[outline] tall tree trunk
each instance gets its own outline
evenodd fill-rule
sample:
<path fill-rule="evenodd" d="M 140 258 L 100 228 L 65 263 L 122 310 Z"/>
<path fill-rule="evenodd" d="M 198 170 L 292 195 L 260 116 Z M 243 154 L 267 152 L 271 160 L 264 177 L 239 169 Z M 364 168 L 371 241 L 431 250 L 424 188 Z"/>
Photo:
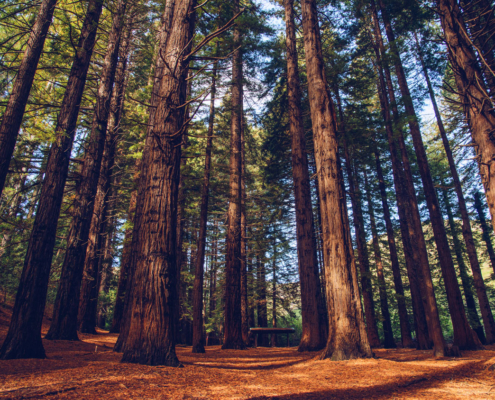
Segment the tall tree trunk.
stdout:
<path fill-rule="evenodd" d="M 415 323 L 417 349 L 426 349 L 430 348 L 429 330 L 435 346 L 435 354 L 442 357 L 445 353 L 445 344 L 439 321 L 438 312 L 427 258 L 426 247 L 419 217 L 417 201 L 415 195 L 414 187 L 410 187 L 411 180 L 405 178 L 406 174 L 404 166 L 399 158 L 392 123 L 390 109 L 392 108 L 396 122 L 398 118 L 398 114 L 392 84 L 390 72 L 386 64 L 382 63 L 381 55 L 384 51 L 375 3 L 371 1 L 374 26 L 374 37 L 373 44 L 377 61 L 378 89 L 382 115 L 384 122 L 391 156 L 392 166 L 402 240 L 413 305 L 413 312 Z M 391 103 L 391 108 L 387 95 L 387 87 Z M 421 285 L 426 289 L 422 296 Z M 384 71 L 388 83 L 385 83 Z M 402 159 L 408 162 L 407 157 Z"/>
<path fill-rule="evenodd" d="M 391 54 L 395 65 L 395 69 L 407 116 L 423 186 L 432 226 L 448 300 L 450 314 L 454 331 L 454 344 L 461 349 L 474 349 L 479 348 L 481 344 L 469 325 L 465 312 L 446 233 L 443 219 L 428 163 L 427 155 L 422 139 L 418 121 L 397 46 L 388 13 L 383 4 L 383 0 L 379 0 L 386 32 L 391 50 Z"/>
<path fill-rule="evenodd" d="M 53 250 L 55 242 L 57 224 L 60 211 L 65 183 L 67 178 L 71 151 L 74 138 L 78 114 L 94 44 L 99 20 L 103 4 L 103 0 L 90 0 L 80 36 L 57 122 L 55 133 L 56 140 L 51 147 L 40 198 L 34 224 L 32 229 L 8 334 L 0 350 L 0 359 L 23 358 L 44 358 L 45 354 L 41 339 L 41 328 L 44 311 Z"/>
<path fill-rule="evenodd" d="M 124 236 L 122 255 L 120 265 L 120 270 L 113 316 L 112 325 L 109 333 L 120 333 L 123 318 L 124 308 L 124 303 L 127 284 L 129 277 L 129 269 L 131 260 L 130 258 L 131 254 L 132 232 L 132 226 L 126 229 Z M 128 209 L 127 222 L 133 222 L 136 205 L 137 191 L 133 190 L 131 194 L 130 204 Z"/>
<path fill-rule="evenodd" d="M 118 138 L 121 112 L 124 104 L 124 93 L 128 54 L 130 49 L 129 41 L 132 27 L 127 27 L 122 43 L 115 80 L 115 85 L 110 106 L 110 112 L 102 163 L 89 235 L 79 304 L 78 319 L 78 330 L 83 333 L 95 333 L 97 304 L 97 286 L 98 266 L 101 262 L 105 234 L 107 230 L 107 226 L 109 203 L 111 196 L 111 189 L 113 182 L 113 169 Z"/>
<path fill-rule="evenodd" d="M 482 237 L 485 243 L 492 267 L 495 274 L 495 252 L 492 244 L 491 237 L 493 230 L 489 228 L 486 219 L 483 208 L 483 205 L 481 199 L 481 195 L 477 190 L 474 194 L 474 207 L 477 213 L 478 217 L 482 230 Z"/>
<path fill-rule="evenodd" d="M 273 275 L 272 282 L 273 287 L 272 288 L 272 327 L 275 328 L 277 327 L 277 253 L 276 242 L 274 239 L 273 248 L 272 271 Z M 277 347 L 277 335 L 272 333 L 271 338 L 271 347 Z"/>
<path fill-rule="evenodd" d="M 232 64 L 232 101 L 231 124 L 231 150 L 229 168 L 230 175 L 229 186 L 228 225 L 226 243 L 225 288 L 224 331 L 224 338 L 223 349 L 243 349 L 245 345 L 242 336 L 241 297 L 241 177 L 241 157 L 242 148 L 241 144 L 242 114 L 243 105 L 242 98 L 242 55 L 240 47 L 241 41 L 240 29 L 237 24 L 234 29 L 234 52 Z M 239 0 L 234 0 L 234 11 L 239 12 Z"/>
<path fill-rule="evenodd" d="M 136 206 L 134 216 L 134 224 L 131 242 L 130 250 L 128 275 L 123 306 L 123 322 L 120 327 L 120 334 L 114 347 L 114 351 L 122 352 L 128 336 L 131 321 L 132 307 L 131 308 L 133 291 L 132 290 L 136 265 L 135 259 L 137 246 L 138 235 L 134 234 L 136 226 L 140 226 L 143 215 L 143 202 L 138 198 L 136 198 Z M 165 62 L 163 57 L 157 57 L 154 67 L 152 80 L 153 86 L 151 94 L 150 105 L 148 109 L 147 139 L 153 135 L 154 119 L 158 105 L 161 100 L 160 95 L 160 90 L 163 76 L 165 69 Z M 165 5 L 165 10 L 162 16 L 162 25 L 157 39 L 158 45 L 158 49 L 162 49 L 166 47 L 173 19 L 176 0 L 166 0 Z M 137 170 L 136 173 L 138 181 L 138 189 L 141 182 L 141 177 L 142 165 L 145 161 L 145 155 L 147 158 L 148 152 L 143 152 L 143 158 L 136 163 Z M 176 318 L 180 315 L 176 309 Z M 181 215 L 178 212 L 178 220 Z M 176 261 L 179 262 L 179 256 Z"/>
<path fill-rule="evenodd" d="M 301 0 L 309 96 L 315 144 L 315 157 L 319 182 L 321 209 L 327 307 L 329 311 L 329 332 L 327 345 L 322 354 L 322 358 L 330 358 L 334 360 L 342 360 L 359 357 L 371 357 L 371 350 L 363 326 L 363 317 L 361 313 L 361 302 L 359 297 L 357 277 L 353 270 L 352 259 L 348 243 L 345 238 L 344 209 L 341 201 L 342 195 L 338 178 L 336 130 L 331 101 L 328 91 L 324 68 L 319 27 L 315 0 Z"/>
<path fill-rule="evenodd" d="M 475 246 L 469 217 L 460 179 L 457 170 L 444 125 L 437 105 L 433 87 L 429 78 L 428 70 L 424 62 L 423 56 L 416 33 L 415 34 L 418 56 L 420 60 L 439 129 L 444 147 L 447 157 L 457 196 L 459 209 L 462 220 L 462 232 L 472 271 L 476 290 L 479 302 L 486 333 L 487 344 L 495 342 L 495 324 L 488 299 Z M 472 314 L 472 310 L 468 310 L 468 317 Z M 481 340 L 480 333 L 484 332 L 476 329 Z"/>
<path fill-rule="evenodd" d="M 413 347 L 414 345 L 412 340 L 407 309 L 405 302 L 404 291 L 396 245 L 394 233 L 394 228 L 392 224 L 388 202 L 386 188 L 378 150 L 375 150 L 375 158 L 376 166 L 379 188 L 383 211 L 387 234 L 387 238 L 389 249 L 390 259 L 392 270 L 397 303 L 401 334 L 402 346 L 405 348 Z"/>
<path fill-rule="evenodd" d="M 289 100 L 289 117 L 292 157 L 292 168 L 294 187 L 298 260 L 301 296 L 302 318 L 302 333 L 298 351 L 313 351 L 322 349 L 325 345 L 327 339 L 322 333 L 319 308 L 321 293 L 319 286 L 318 266 L 313 218 L 308 162 L 306 152 L 306 142 L 302 117 L 301 98 L 294 18 L 293 0 L 284 0 L 286 28 L 287 69 L 287 80 Z"/>
<path fill-rule="evenodd" d="M 254 267 L 252 247 L 248 247 L 247 254 L 246 265 L 247 263 L 247 276 L 248 298 L 248 327 L 255 327 L 255 284 Z M 251 345 L 254 339 L 253 334 L 249 332 L 248 340 L 249 338 L 249 344 Z M 249 237 L 252 237 L 251 230 L 252 229 L 248 229 L 248 233 Z"/>
<path fill-rule="evenodd" d="M 40 7 L 36 20 L 31 30 L 30 36 L 11 92 L 2 119 L 0 126 L 0 198 L 2 194 L 8 172 L 10 161 L 13 155 L 15 146 L 27 103 L 43 48 L 46 37 L 51 23 L 57 0 L 43 0 Z"/>
<path fill-rule="evenodd" d="M 384 348 L 395 348 L 396 346 L 394 339 L 388 303 L 385 280 L 383 270 L 383 265 L 375 217 L 374 210 L 374 205 L 372 201 L 371 190 L 369 186 L 366 170 L 364 171 L 365 183 L 371 227 L 374 253 L 379 287 L 380 305 L 383 319 L 382 323 L 384 335 Z"/>
<path fill-rule="evenodd" d="M 142 204 L 142 218 L 136 218 L 134 233 L 137 238 L 134 258 L 135 270 L 130 307 L 132 311 L 128 334 L 123 347 L 124 353 L 121 361 L 152 365 L 180 366 L 175 352 L 176 314 L 174 309 L 177 305 L 177 277 L 176 252 L 178 184 L 179 182 L 182 134 L 186 126 L 184 119 L 184 105 L 186 98 L 188 67 L 189 60 L 185 56 L 190 51 L 195 19 L 195 0 L 189 0 L 174 4 L 172 21 L 167 38 L 159 50 L 165 60 L 163 62 L 177 67 L 162 74 L 158 97 L 167 101 L 157 102 L 157 107 L 153 117 L 153 126 L 146 140 L 138 194 L 138 206 Z"/>
<path fill-rule="evenodd" d="M 258 296 L 257 307 L 257 323 L 258 327 L 267 327 L 268 323 L 267 299 L 266 290 L 266 274 L 265 265 L 263 257 L 263 251 L 259 247 L 257 257 L 257 292 Z M 259 335 L 262 336 L 258 338 L 258 345 L 266 345 L 266 339 L 263 335 Z"/>
<path fill-rule="evenodd" d="M 359 267 L 360 271 L 361 289 L 364 305 L 366 324 L 366 328 L 369 342 L 371 347 L 380 347 L 380 342 L 376 322 L 374 309 L 374 305 L 369 262 L 369 258 L 364 227 L 364 222 L 361 203 L 361 194 L 357 177 L 354 173 L 346 139 L 343 137 L 344 152 L 346 168 L 349 185 L 349 193 L 351 200 L 353 211 L 353 220 L 355 232 L 355 237 L 358 254 Z"/>
<path fill-rule="evenodd" d="M 479 318 L 473 293 L 471 278 L 469 277 L 463 255 L 463 251 L 456 227 L 451 205 L 448 196 L 447 190 L 443 189 L 442 191 L 445 207 L 447 214 L 455 252 L 463 289 L 465 301 L 467 308 L 467 316 L 471 326 L 477 334 L 479 339 L 484 343 L 487 341 Z"/>
<path fill-rule="evenodd" d="M 248 310 L 248 291 L 247 268 L 247 224 L 246 201 L 246 168 L 245 145 L 245 120 L 244 115 L 242 115 L 241 122 L 241 190 L 241 217 L 240 221 L 241 231 L 241 247 L 240 251 L 241 273 L 241 319 L 242 337 L 245 344 L 249 347 L 249 333 Z"/>
<path fill-rule="evenodd" d="M 208 136 L 206 146 L 204 174 L 201 198 L 199 235 L 195 265 L 195 275 L 193 293 L 193 336 L 192 353 L 204 353 L 203 316 L 203 293 L 204 267 L 206 240 L 208 212 L 210 178 L 211 166 L 211 156 L 213 140 L 215 107 L 217 64 L 215 62 L 213 70 L 211 89 L 210 97 L 211 96 L 209 116 Z"/>
<path fill-rule="evenodd" d="M 99 84 L 91 132 L 89 137 L 81 173 L 81 181 L 77 188 L 73 216 L 69 230 L 64 261 L 54 306 L 52 322 L 45 339 L 56 340 L 78 340 L 77 333 L 77 317 L 80 294 L 80 289 L 89 234 L 95 203 L 108 123 L 112 90 L 114 82 L 126 6 L 125 0 L 120 0 L 113 20 L 112 27 L 105 57 L 101 80 Z"/>

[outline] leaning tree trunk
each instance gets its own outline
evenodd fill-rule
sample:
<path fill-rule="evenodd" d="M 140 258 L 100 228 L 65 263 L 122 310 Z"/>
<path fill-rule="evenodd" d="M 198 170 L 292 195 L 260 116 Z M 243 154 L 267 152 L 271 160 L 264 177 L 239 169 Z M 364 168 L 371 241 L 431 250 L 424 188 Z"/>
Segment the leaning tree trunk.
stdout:
<path fill-rule="evenodd" d="M 439 130 L 447 157 L 457 196 L 459 209 L 462 220 L 462 232 L 472 271 L 476 290 L 479 302 L 486 333 L 486 340 L 488 344 L 495 342 L 495 324 L 487 295 L 475 246 L 468 212 L 455 162 L 445 128 L 437 105 L 433 87 L 429 78 L 428 70 L 424 62 L 423 56 L 416 33 L 415 37 L 419 59 L 421 63 L 431 101 L 433 106 Z M 475 330 L 481 339 L 482 330 Z M 469 314 L 474 313 L 469 309 Z"/>
<path fill-rule="evenodd" d="M 226 243 L 225 288 L 224 331 L 224 338 L 223 349 L 243 349 L 245 345 L 242 336 L 241 297 L 241 178 L 241 154 L 242 148 L 241 144 L 242 104 L 242 54 L 239 48 L 241 41 L 241 34 L 238 25 L 234 29 L 234 52 L 232 64 L 232 83 L 231 150 L 229 168 L 230 173 L 229 186 L 228 225 Z M 235 10 L 239 10 L 239 0 L 235 0 Z"/>
<path fill-rule="evenodd" d="M 204 353 L 203 312 L 203 292 L 204 270 L 207 225 L 211 163 L 211 158 L 213 139 L 215 111 L 216 79 L 217 71 L 217 65 L 215 63 L 212 76 L 210 110 L 208 132 L 206 147 L 204 174 L 201 198 L 199 237 L 197 245 L 197 251 L 195 263 L 195 275 L 193 293 L 193 334 L 192 353 Z"/>
<path fill-rule="evenodd" d="M 480 193 L 476 191 L 474 194 L 474 207 L 477 213 L 478 217 L 482 230 L 482 237 L 485 243 L 492 267 L 495 274 L 495 252 L 492 244 L 491 237 L 493 230 L 489 228 L 488 224 L 487 224 Z"/>
<path fill-rule="evenodd" d="M 394 233 L 394 228 L 391 220 L 384 177 L 381 165 L 379 153 L 375 149 L 375 159 L 380 195 L 387 234 L 387 238 L 389 249 L 390 259 L 392 270 L 397 303 L 401 333 L 402 345 L 405 348 L 413 347 L 414 345 L 411 335 L 408 312 L 405 302 L 404 291 L 396 245 Z"/>
<path fill-rule="evenodd" d="M 112 91 L 117 66 L 121 35 L 123 30 L 126 1 L 120 0 L 113 20 L 112 27 L 105 57 L 101 80 L 98 89 L 95 110 L 81 173 L 80 183 L 77 187 L 73 216 L 69 230 L 64 261 L 54 306 L 52 322 L 45 339 L 56 340 L 78 340 L 77 331 L 77 315 L 79 306 L 80 290 L 90 229 L 94 208 L 107 130 Z"/>
<path fill-rule="evenodd" d="M 411 96 L 392 28 L 391 22 L 382 0 L 379 0 L 386 32 L 391 50 L 398 82 L 408 119 L 409 126 L 426 199 L 443 278 L 446 290 L 449 309 L 454 331 L 454 344 L 461 349 L 477 349 L 482 345 L 468 323 L 460 290 L 457 279 L 446 233 L 444 223 L 429 166 L 426 152 L 422 139 L 418 121 Z"/>
<path fill-rule="evenodd" d="M 107 230 L 108 211 L 113 181 L 113 170 L 119 130 L 120 118 L 124 102 L 124 93 L 128 54 L 130 49 L 130 36 L 132 27 L 128 26 L 122 41 L 112 98 L 111 102 L 107 136 L 106 137 L 102 163 L 89 235 L 79 304 L 78 319 L 78 330 L 83 333 L 95 333 L 98 293 L 97 281 L 98 275 L 98 267 L 101 263 L 104 240 L 104 236 Z"/>
<path fill-rule="evenodd" d="M 329 332 L 327 345 L 322 354 L 322 358 L 330 358 L 334 360 L 342 360 L 359 357 L 370 357 L 372 353 L 363 326 L 363 317 L 361 313 L 361 302 L 359 297 L 357 277 L 353 268 L 349 244 L 345 237 L 344 209 L 341 201 L 342 195 L 338 177 L 337 154 L 338 149 L 331 100 L 328 92 L 322 53 L 319 27 L 315 0 L 301 0 L 305 50 L 312 124 L 314 133 L 315 153 L 321 203 L 321 210 L 327 305 L 329 312 Z"/>
<path fill-rule="evenodd" d="M 190 51 L 195 19 L 195 0 L 189 0 L 174 4 L 172 21 L 166 41 L 159 51 L 167 65 L 174 65 L 176 68 L 163 70 L 158 97 L 165 100 L 158 103 L 153 118 L 153 125 L 146 140 L 137 201 L 142 204 L 142 217 L 137 219 L 134 233 L 137 237 L 135 243 L 135 272 L 130 305 L 130 320 L 122 361 L 151 365 L 180 366 L 175 350 L 177 293 L 176 250 L 178 185 L 180 168 L 182 134 L 187 126 L 184 120 L 184 105 L 186 98 L 188 67 L 189 60 L 187 55 Z"/>
<path fill-rule="evenodd" d="M 470 276 L 468 274 L 466 265 L 464 260 L 462 247 L 458 235 L 456 227 L 451 204 L 449 199 L 447 190 L 443 189 L 442 191 L 444 203 L 447 214 L 454 248 L 454 252 L 455 252 L 463 289 L 465 301 L 467 308 L 467 316 L 470 323 L 482 343 L 486 343 L 485 335 L 478 314 L 475 300 L 473 294 L 472 284 Z"/>
<path fill-rule="evenodd" d="M 78 114 L 94 44 L 99 20 L 103 4 L 103 0 L 90 0 L 80 36 L 57 122 L 55 133 L 56 141 L 51 146 L 39 203 L 26 254 L 22 273 L 8 333 L 0 351 L 0 359 L 20 358 L 44 358 L 45 354 L 41 339 L 41 329 L 57 227 L 65 183 L 67 178 L 71 151 L 75 133 Z"/>
<path fill-rule="evenodd" d="M 379 290 L 380 304 L 382 315 L 382 322 L 384 337 L 384 348 L 395 348 L 396 346 L 393 335 L 391 320 L 388 304 L 385 279 L 384 276 L 382 259 L 374 211 L 374 205 L 372 201 L 371 191 L 368 182 L 366 170 L 364 172 L 365 182 L 365 186 L 367 197 L 369 214 L 370 218 L 373 246 L 377 271 Z"/>
<path fill-rule="evenodd" d="M 376 57 L 376 67 L 378 78 L 377 85 L 382 115 L 384 122 L 391 156 L 392 166 L 402 240 L 413 305 L 413 312 L 415 323 L 417 349 L 430 349 L 430 342 L 428 328 L 433 329 L 430 316 L 437 310 L 432 283 L 430 277 L 425 244 L 422 230 L 417 231 L 417 202 L 413 188 L 408 187 L 410 181 L 405 179 L 404 166 L 398 157 L 398 153 L 392 125 L 390 107 L 394 113 L 394 119 L 398 119 L 390 72 L 387 66 L 382 61 L 381 55 L 384 51 L 376 9 L 373 0 L 371 4 L 373 15 L 374 29 L 374 36 L 373 45 Z M 441 335 L 433 335 L 439 340 L 436 352 L 439 356 L 444 355 L 445 345 L 438 318 L 432 320 L 437 322 L 435 331 Z M 422 281 L 426 286 L 427 290 L 422 297 L 421 288 Z M 387 87 L 391 103 L 391 108 L 387 95 Z M 387 80 L 387 86 L 385 82 L 384 72 Z M 412 192 L 412 197 L 407 194 Z"/>
<path fill-rule="evenodd" d="M 292 162 L 296 218 L 297 246 L 301 296 L 302 333 L 298 351 L 313 351 L 322 349 L 325 345 L 326 339 L 322 333 L 321 321 L 319 307 L 321 292 L 319 285 L 318 265 L 316 249 L 316 241 L 314 228 L 308 162 L 306 152 L 306 141 L 302 117 L 301 98 L 294 18 L 293 0 L 285 0 L 286 39 L 287 59 L 287 81 L 289 101 L 289 127 L 291 138 Z"/>
<path fill-rule="evenodd" d="M 410 282 L 418 282 L 417 286 L 411 283 L 411 290 L 417 290 L 417 294 L 422 300 L 428 333 L 423 323 L 423 316 L 418 303 L 415 311 L 416 331 L 421 335 L 418 335 L 418 348 L 430 348 L 430 338 L 433 343 L 435 356 L 444 356 L 447 350 L 443 336 L 436 301 L 426 247 L 413 180 L 412 173 L 403 135 L 399 130 L 394 134 L 391 128 L 391 122 L 388 123 L 387 133 L 390 150 L 393 158 L 397 155 L 396 140 L 402 157 L 402 166 L 398 171 L 394 172 L 398 196 L 399 212 L 403 237 L 409 236 L 408 251 L 413 260 L 414 264 L 408 271 Z M 399 127 L 399 115 L 390 71 L 386 62 L 383 67 L 387 83 L 386 88 L 382 72 L 379 73 L 383 101 L 387 110 L 388 104 L 386 97 L 387 89 L 390 99 L 390 103 L 396 127 Z M 378 14 L 373 0 L 371 1 L 374 23 L 374 30 L 379 49 L 375 47 L 376 59 L 380 61 L 380 53 L 385 56 L 385 51 L 379 25 Z M 384 114 L 390 120 L 390 110 Z M 399 206 L 402 201 L 405 207 Z"/>
<path fill-rule="evenodd" d="M 0 126 L 0 198 L 2 194 L 8 172 L 10 161 L 13 155 L 16 142 L 21 125 L 25 110 L 45 41 L 51 23 L 57 0 L 43 0 L 40 7 L 36 20 L 31 30 L 31 32 L 17 75 L 4 112 Z"/>

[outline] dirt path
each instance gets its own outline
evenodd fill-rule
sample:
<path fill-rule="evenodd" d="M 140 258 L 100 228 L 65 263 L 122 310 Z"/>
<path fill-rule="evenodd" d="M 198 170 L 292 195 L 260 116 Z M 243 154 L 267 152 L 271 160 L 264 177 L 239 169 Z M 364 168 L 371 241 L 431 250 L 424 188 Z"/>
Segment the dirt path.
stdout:
<path fill-rule="evenodd" d="M 462 358 L 450 359 L 434 359 L 429 352 L 410 350 L 376 350 L 376 359 L 341 362 L 313 361 L 314 353 L 298 353 L 295 348 L 261 348 L 242 351 L 223 351 L 217 346 L 208 347 L 205 355 L 192 355 L 190 347 L 178 347 L 178 355 L 185 368 L 152 367 L 120 363 L 120 356 L 111 350 L 117 336 L 100 331 L 98 335 L 81 335 L 82 342 L 44 341 L 48 359 L 0 361 L 0 399 L 42 398 L 51 399 L 414 399 L 495 399 L 495 371 L 488 368 L 495 363 L 495 346 L 489 346 L 486 351 L 464 352 Z M 5 329 L 0 329 L 0 341 L 4 337 Z"/>

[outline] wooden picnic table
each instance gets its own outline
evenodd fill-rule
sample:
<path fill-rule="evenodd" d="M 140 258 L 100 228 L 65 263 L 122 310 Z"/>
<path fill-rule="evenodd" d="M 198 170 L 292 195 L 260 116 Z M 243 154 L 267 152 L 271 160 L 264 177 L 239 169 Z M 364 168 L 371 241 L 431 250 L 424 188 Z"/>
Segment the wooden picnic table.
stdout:
<path fill-rule="evenodd" d="M 287 336 L 287 347 L 289 347 L 289 336 L 290 334 L 295 332 L 295 328 L 250 328 L 250 332 L 252 332 L 255 336 L 255 347 L 257 347 L 258 339 L 258 335 L 261 334 L 286 334 Z"/>

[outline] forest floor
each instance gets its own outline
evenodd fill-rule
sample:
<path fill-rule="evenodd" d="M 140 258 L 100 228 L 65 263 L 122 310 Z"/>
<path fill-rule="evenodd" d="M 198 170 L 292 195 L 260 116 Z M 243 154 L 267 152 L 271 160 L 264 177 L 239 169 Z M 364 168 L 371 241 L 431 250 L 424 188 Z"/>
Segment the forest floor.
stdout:
<path fill-rule="evenodd" d="M 101 330 L 97 335 L 80 335 L 81 342 L 43 341 L 48 359 L 40 360 L 35 359 L 0 361 L 0 399 L 277 399 L 466 399 L 495 399 L 495 368 L 490 368 L 495 362 L 495 346 L 488 346 L 486 351 L 465 351 L 460 358 L 434 359 L 430 352 L 405 349 L 389 350 L 375 349 L 376 358 L 341 362 L 317 361 L 314 353 L 298 353 L 295 348 L 259 348 L 240 351 L 223 351 L 217 346 L 208 346 L 205 354 L 191 354 L 191 347 L 177 347 L 178 356 L 185 368 L 153 367 L 120 363 L 121 355 L 111 350 L 118 336 Z M 0 344 L 5 336 L 10 316 L 9 310 L 0 309 Z"/>

